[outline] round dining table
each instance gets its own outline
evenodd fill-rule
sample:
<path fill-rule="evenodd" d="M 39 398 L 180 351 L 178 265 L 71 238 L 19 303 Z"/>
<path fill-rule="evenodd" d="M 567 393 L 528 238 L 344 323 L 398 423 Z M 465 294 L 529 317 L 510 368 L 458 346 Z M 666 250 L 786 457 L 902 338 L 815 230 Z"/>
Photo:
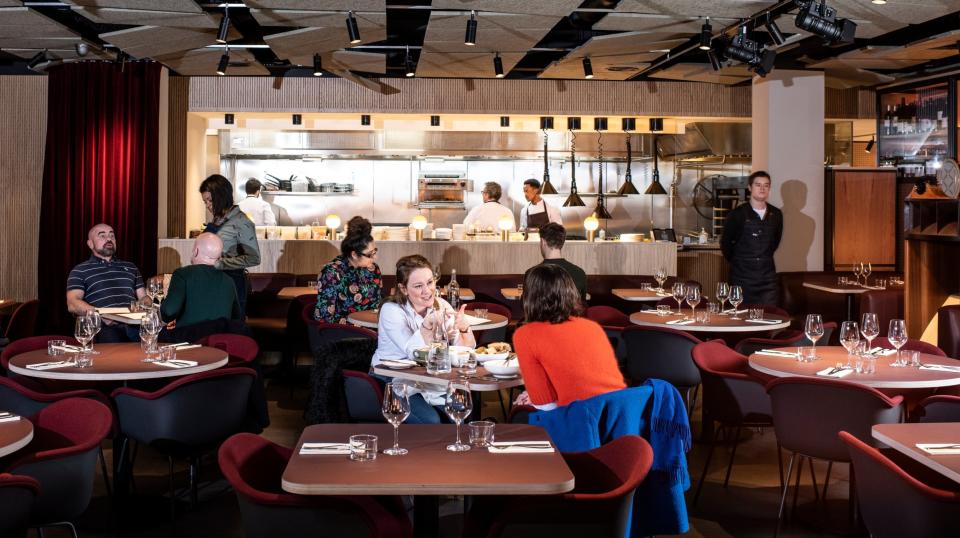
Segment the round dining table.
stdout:
<path fill-rule="evenodd" d="M 379 311 L 369 310 L 351 313 L 346 317 L 350 323 L 357 326 L 376 330 L 378 327 L 379 315 Z M 509 323 L 509 319 L 505 316 L 489 312 L 485 314 L 486 323 L 471 325 L 471 328 L 475 331 L 483 331 L 503 327 Z M 466 314 L 476 317 L 476 312 L 467 309 Z"/>
<path fill-rule="evenodd" d="M 790 326 L 791 319 L 765 313 L 763 321 L 746 320 L 746 314 L 739 315 L 739 319 L 732 319 L 733 315 L 725 314 L 712 314 L 708 323 L 692 321 L 689 309 L 684 309 L 682 315 L 672 311 L 669 315 L 662 316 L 655 310 L 644 310 L 636 312 L 630 315 L 630 321 L 634 324 L 647 327 L 665 328 L 691 332 L 734 333 L 763 332 L 784 329 Z"/>
<path fill-rule="evenodd" d="M 927 354 L 920 354 L 920 363 L 926 365 L 938 364 L 956 367 L 958 371 L 930 370 L 914 367 L 891 367 L 896 355 L 880 355 L 876 357 L 876 373 L 864 374 L 853 371 L 838 379 L 880 389 L 925 389 L 960 385 L 960 361 L 945 357 Z M 818 359 L 812 362 L 799 362 L 794 358 L 754 353 L 748 359 L 750 367 L 758 371 L 776 377 L 804 377 L 826 379 L 833 378 L 816 374 L 825 369 L 834 367 L 838 364 L 847 365 L 847 351 L 839 346 L 817 346 L 816 351 Z M 794 354 L 798 348 L 777 348 Z"/>
<path fill-rule="evenodd" d="M 38 378 L 83 381 L 124 381 L 183 376 L 219 368 L 227 364 L 228 358 L 226 351 L 216 348 L 203 346 L 195 348 L 178 350 L 176 354 L 176 361 L 184 361 L 195 362 L 195 365 L 179 366 L 184 363 L 165 364 L 157 362 L 142 362 L 145 357 L 139 343 L 96 344 L 94 349 L 98 354 L 93 355 L 93 364 L 88 367 L 65 366 L 48 369 L 35 369 L 36 365 L 72 359 L 76 355 L 71 353 L 55 356 L 48 355 L 45 348 L 16 355 L 10 359 L 9 370 L 20 375 Z"/>
<path fill-rule="evenodd" d="M 29 419 L 21 417 L 17 420 L 8 420 L 0 422 L 0 458 L 12 453 L 27 445 L 33 439 L 33 425 Z"/>

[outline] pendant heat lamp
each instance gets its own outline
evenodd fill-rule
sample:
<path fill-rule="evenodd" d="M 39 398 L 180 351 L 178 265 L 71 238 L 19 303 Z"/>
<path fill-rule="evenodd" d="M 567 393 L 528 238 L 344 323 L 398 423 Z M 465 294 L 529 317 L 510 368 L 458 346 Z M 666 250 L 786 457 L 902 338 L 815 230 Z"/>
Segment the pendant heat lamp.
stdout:
<path fill-rule="evenodd" d="M 650 185 L 643 194 L 649 195 L 666 195 L 667 193 L 659 179 L 658 158 L 658 150 L 657 137 L 655 134 L 653 141 L 653 161 L 654 165 L 652 175 L 652 181 Z"/>
<path fill-rule="evenodd" d="M 548 157 L 548 137 L 547 130 L 545 127 L 543 131 L 544 137 L 544 145 L 543 158 L 544 164 L 543 181 L 541 187 L 541 194 L 557 194 L 557 190 L 552 184 L 550 180 Z"/>
<path fill-rule="evenodd" d="M 602 131 L 598 131 L 598 152 L 599 168 L 598 195 L 597 204 L 594 213 L 598 219 L 611 219 L 612 217 L 606 207 L 605 200 L 603 177 L 604 166 L 602 148 Z"/>
<path fill-rule="evenodd" d="M 632 180 L 631 165 L 632 157 L 631 136 L 629 131 L 626 136 L 626 147 L 627 151 L 626 164 L 625 180 L 618 190 L 617 194 L 622 196 L 627 195 L 640 194 Z"/>
<path fill-rule="evenodd" d="M 586 205 L 578 194 L 577 189 L 575 173 L 576 168 L 575 153 L 575 134 L 571 127 L 571 144 L 571 190 L 570 194 L 563 204 L 563 207 L 582 207 Z M 571 124 L 570 120 L 574 118 L 568 118 L 568 124 Z"/>

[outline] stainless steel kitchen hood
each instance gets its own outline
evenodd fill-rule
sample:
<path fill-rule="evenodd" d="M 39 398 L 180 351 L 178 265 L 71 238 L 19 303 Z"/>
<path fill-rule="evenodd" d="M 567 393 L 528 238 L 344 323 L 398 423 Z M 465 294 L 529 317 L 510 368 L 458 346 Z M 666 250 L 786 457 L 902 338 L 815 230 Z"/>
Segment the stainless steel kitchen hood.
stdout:
<path fill-rule="evenodd" d="M 672 157 L 683 158 L 708 155 L 723 156 L 750 156 L 752 151 L 752 127 L 750 123 L 714 122 L 693 122 L 686 124 L 684 135 L 668 136 L 661 136 L 658 142 L 663 157 Z"/>

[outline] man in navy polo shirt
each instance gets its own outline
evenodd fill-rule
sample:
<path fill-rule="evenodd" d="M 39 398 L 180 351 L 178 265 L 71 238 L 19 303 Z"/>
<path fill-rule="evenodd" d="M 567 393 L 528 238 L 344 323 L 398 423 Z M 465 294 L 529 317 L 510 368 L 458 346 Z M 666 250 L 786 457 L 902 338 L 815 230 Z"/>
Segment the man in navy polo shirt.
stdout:
<path fill-rule="evenodd" d="M 88 233 L 87 244 L 92 253 L 91 257 L 73 268 L 68 278 L 66 296 L 68 310 L 76 316 L 96 308 L 127 306 L 134 300 L 143 300 L 146 296 L 143 279 L 138 269 L 133 263 L 115 259 L 116 243 L 114 231 L 110 225 L 100 223 L 92 227 Z M 103 320 L 103 326 L 96 340 L 101 343 L 139 341 L 137 327 Z"/>

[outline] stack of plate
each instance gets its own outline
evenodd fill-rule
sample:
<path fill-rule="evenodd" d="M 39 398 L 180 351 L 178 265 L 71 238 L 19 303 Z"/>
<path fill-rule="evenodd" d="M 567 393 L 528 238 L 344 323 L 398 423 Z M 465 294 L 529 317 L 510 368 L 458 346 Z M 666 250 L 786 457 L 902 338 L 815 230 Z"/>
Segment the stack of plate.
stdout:
<path fill-rule="evenodd" d="M 454 240 L 466 240 L 466 225 L 462 224 L 453 224 L 451 238 Z"/>
<path fill-rule="evenodd" d="M 439 240 L 450 240 L 452 236 L 452 228 L 437 228 L 435 231 L 435 238 Z"/>
<path fill-rule="evenodd" d="M 384 240 L 391 241 L 404 241 L 408 240 L 408 228 L 404 227 L 388 227 L 385 232 Z"/>
<path fill-rule="evenodd" d="M 345 184 L 334 184 L 333 192 L 338 193 L 352 193 L 354 189 L 353 184 L 349 184 L 343 183 Z"/>

